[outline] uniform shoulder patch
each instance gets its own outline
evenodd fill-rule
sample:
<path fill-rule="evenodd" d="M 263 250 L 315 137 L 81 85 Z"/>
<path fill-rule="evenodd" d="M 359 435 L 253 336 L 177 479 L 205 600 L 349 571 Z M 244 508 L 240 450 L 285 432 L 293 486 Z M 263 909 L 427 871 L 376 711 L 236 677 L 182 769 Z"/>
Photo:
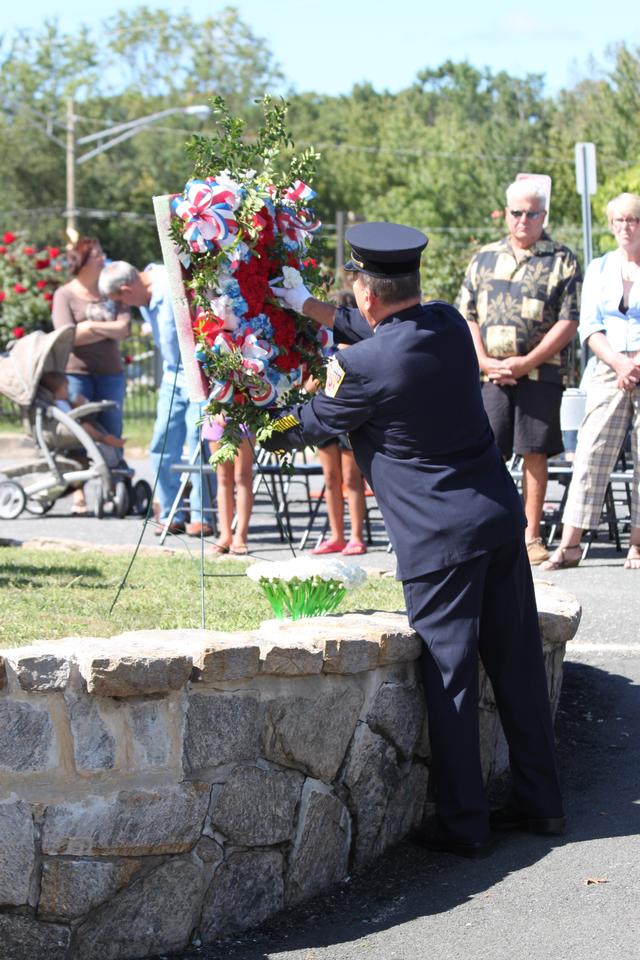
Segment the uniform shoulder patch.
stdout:
<path fill-rule="evenodd" d="M 345 370 L 338 362 L 336 358 L 331 358 L 327 366 L 327 372 L 325 390 L 326 395 L 333 398 L 335 397 L 342 382 L 345 376 Z"/>

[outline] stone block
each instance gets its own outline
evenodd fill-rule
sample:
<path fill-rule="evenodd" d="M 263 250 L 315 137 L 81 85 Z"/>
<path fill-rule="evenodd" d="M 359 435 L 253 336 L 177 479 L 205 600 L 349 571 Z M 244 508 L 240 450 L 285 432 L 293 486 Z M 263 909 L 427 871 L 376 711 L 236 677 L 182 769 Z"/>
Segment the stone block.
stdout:
<path fill-rule="evenodd" d="M 167 702 L 163 700 L 148 700 L 129 705 L 129 725 L 132 733 L 135 764 L 140 767 L 149 767 L 162 766 L 168 763 L 170 752 L 170 738 L 167 709 Z"/>
<path fill-rule="evenodd" d="M 75 920 L 94 910 L 128 884 L 142 866 L 143 861 L 139 859 L 108 861 L 101 861 L 58 859 L 45 859 L 42 868 L 41 894 L 38 906 L 38 915 L 58 920 Z"/>
<path fill-rule="evenodd" d="M 380 665 L 387 665 L 392 663 L 413 661 L 420 657 L 422 646 L 422 641 L 409 625 L 406 616 L 398 616 L 399 624 L 391 629 L 383 626 L 380 635 L 380 652 L 379 661 Z"/>
<path fill-rule="evenodd" d="M 81 801 L 53 804 L 47 807 L 42 831 L 42 850 L 45 855 L 90 856 L 124 856 L 161 855 L 184 852 L 192 848 L 200 837 L 210 798 L 210 789 L 208 784 L 191 782 L 145 790 L 123 790 L 109 796 L 90 796 Z"/>
<path fill-rule="evenodd" d="M 410 757 L 413 753 L 420 736 L 423 724 L 425 711 L 424 696 L 421 689 L 416 686 L 408 686 L 395 683 L 385 683 L 380 686 L 366 720 L 373 731 L 379 734 L 392 743 L 405 758 Z"/>
<path fill-rule="evenodd" d="M 323 669 L 325 673 L 348 674 L 357 673 L 375 669 L 379 661 L 380 646 L 376 639 L 346 637 L 327 638 L 324 643 L 324 662 Z"/>
<path fill-rule="evenodd" d="M 13 800 L 0 803 L 0 906 L 15 906 L 26 905 L 29 901 L 29 894 L 35 863 L 35 833 L 31 809 L 29 803 Z"/>
<path fill-rule="evenodd" d="M 53 960 L 68 960 L 68 952 L 70 944 L 70 930 L 65 926 L 43 923 L 26 916 L 15 914 L 0 914 L 0 947 L 2 960 Z"/>
<path fill-rule="evenodd" d="M 26 691 L 40 692 L 66 689 L 70 677 L 71 666 L 68 658 L 57 654 L 49 650 L 41 650 L 36 647 L 28 647 L 21 651 L 17 651 L 9 657 L 21 688 Z"/>
<path fill-rule="evenodd" d="M 283 863 L 281 852 L 274 850 L 258 850 L 233 853 L 215 872 L 210 886 L 205 895 L 201 923 L 201 935 L 204 943 L 209 943 L 217 938 L 245 930 L 259 924 L 282 908 L 284 902 Z"/>
<path fill-rule="evenodd" d="M 89 692 L 103 697 L 128 697 L 155 694 L 163 694 L 183 688 L 191 675 L 193 664 L 192 657 L 184 654 L 173 637 L 164 637 L 160 631 L 141 631 L 94 642 L 78 653 L 80 671 L 86 682 Z"/>
<path fill-rule="evenodd" d="M 189 698 L 183 756 L 184 769 L 190 773 L 211 768 L 226 763 L 244 760 L 255 760 L 259 753 L 259 700 L 253 695 L 213 694 L 192 694 Z"/>
<path fill-rule="evenodd" d="M 105 723 L 95 697 L 84 697 L 66 696 L 66 700 L 73 742 L 74 755 L 76 767 L 80 770 L 100 770 L 111 769 L 115 766 L 116 752 L 116 740 Z"/>
<path fill-rule="evenodd" d="M 401 774 L 397 764 L 395 750 L 383 738 L 372 732 L 366 724 L 360 724 L 353 739 L 342 777 L 343 782 L 349 792 L 348 804 L 355 821 L 355 867 L 360 868 L 384 850 L 386 843 L 385 821 L 391 797 L 398 788 L 401 778 Z"/>
<path fill-rule="evenodd" d="M 240 634 L 229 634 L 208 632 L 205 645 L 194 659 L 194 665 L 199 672 L 198 679 L 205 683 L 237 680 L 254 677 L 260 670 L 260 650 L 255 635 L 250 633 Z"/>
<path fill-rule="evenodd" d="M 142 957 L 186 949 L 191 933 L 196 923 L 202 897 L 202 868 L 191 862 L 174 858 L 135 881 L 101 909 L 95 912 L 77 930 L 77 956 L 83 960 L 122 960 L 133 957 Z"/>
<path fill-rule="evenodd" d="M 287 905 L 296 904 L 318 894 L 347 876 L 351 836 L 351 820 L 347 809 L 328 787 L 318 781 L 307 780 L 303 788 L 296 835 L 290 857 L 286 881 L 285 901 Z"/>
<path fill-rule="evenodd" d="M 343 760 L 357 722 L 365 697 L 355 684 L 346 686 L 342 690 L 313 699 L 293 698 L 280 698 L 269 702 L 266 707 L 264 725 L 264 754 L 266 758 L 283 765 L 299 769 L 318 779 L 330 782 L 334 779 Z"/>
<path fill-rule="evenodd" d="M 268 846 L 291 840 L 294 829 L 294 819 L 303 781 L 301 774 L 257 767 L 236 767 L 222 788 L 213 797 L 210 816 L 212 827 L 233 843 L 248 846 Z"/>
<path fill-rule="evenodd" d="M 57 742 L 52 722 L 46 707 L 25 702 L 6 699 L 0 701 L 0 768 L 22 773 L 35 772 L 51 769 L 57 764 Z"/>
<path fill-rule="evenodd" d="M 581 605 L 575 596 L 562 590 L 550 582 L 535 580 L 535 590 L 538 607 L 539 621 L 543 644 L 564 645 L 572 640 L 578 629 L 581 617 Z"/>
<path fill-rule="evenodd" d="M 428 784 L 428 769 L 423 763 L 417 763 L 401 771 L 401 776 L 396 786 L 391 792 L 382 831 L 378 839 L 378 847 L 382 850 L 399 842 L 414 829 L 420 826 L 424 818 Z"/>
<path fill-rule="evenodd" d="M 260 667 L 261 673 L 285 676 L 297 676 L 318 674 L 322 672 L 324 658 L 323 651 L 312 644 L 297 643 L 285 644 L 271 643 L 263 640 L 260 645 L 260 652 L 261 656 Z"/>

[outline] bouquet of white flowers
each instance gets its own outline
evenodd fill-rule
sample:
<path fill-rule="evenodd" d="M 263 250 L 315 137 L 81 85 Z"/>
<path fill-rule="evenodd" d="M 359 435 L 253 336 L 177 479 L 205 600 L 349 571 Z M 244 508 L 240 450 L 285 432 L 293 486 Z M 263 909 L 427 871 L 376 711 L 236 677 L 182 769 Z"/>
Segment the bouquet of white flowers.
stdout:
<path fill-rule="evenodd" d="M 260 585 L 271 605 L 276 619 L 289 617 L 294 620 L 305 617 L 320 616 L 333 612 L 344 597 L 347 590 L 359 586 L 367 580 L 366 572 L 360 567 L 337 560 L 316 560 L 308 558 L 296 558 L 288 561 L 278 562 L 265 562 L 252 565 L 247 569 L 247 575 Z"/>

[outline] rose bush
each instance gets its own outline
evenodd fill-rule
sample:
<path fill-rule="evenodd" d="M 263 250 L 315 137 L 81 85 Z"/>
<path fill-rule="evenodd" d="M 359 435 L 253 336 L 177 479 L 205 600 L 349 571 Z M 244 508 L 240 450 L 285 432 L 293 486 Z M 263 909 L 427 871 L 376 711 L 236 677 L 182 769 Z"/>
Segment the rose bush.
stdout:
<path fill-rule="evenodd" d="M 51 330 L 51 308 L 54 290 L 64 281 L 64 265 L 60 249 L 54 246 L 38 247 L 27 242 L 21 233 L 6 232 L 1 236 L 0 251 L 0 350 L 6 350 L 8 343 L 36 330 Z"/>

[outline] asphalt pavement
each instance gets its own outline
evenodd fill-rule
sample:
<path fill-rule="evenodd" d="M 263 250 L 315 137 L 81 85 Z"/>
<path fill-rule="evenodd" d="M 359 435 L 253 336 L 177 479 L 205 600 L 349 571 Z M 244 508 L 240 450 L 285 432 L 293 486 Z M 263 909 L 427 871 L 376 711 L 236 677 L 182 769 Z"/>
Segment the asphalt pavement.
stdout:
<path fill-rule="evenodd" d="M 180 960 L 427 960 L 510 960 L 514 955 L 531 960 L 616 960 L 640 957 L 640 572 L 623 570 L 626 542 L 621 553 L 603 537 L 593 544 L 587 558 L 578 568 L 536 575 L 576 595 L 584 610 L 577 637 L 567 648 L 564 683 L 556 725 L 569 827 L 565 838 L 546 838 L 517 834 L 502 836 L 491 859 L 471 863 L 448 855 L 429 854 L 405 841 L 361 874 L 348 879 L 324 897 L 280 915 L 256 931 L 182 954 Z M 141 518 L 71 518 L 69 498 L 62 498 L 44 518 L 24 515 L 14 521 L 0 521 L 0 538 L 22 542 L 49 540 L 133 550 L 142 528 Z M 251 555 L 269 560 L 293 555 L 291 547 L 280 539 L 269 501 L 258 503 L 250 532 Z M 388 553 L 382 524 L 373 518 L 373 545 L 362 561 L 365 568 L 394 573 L 393 555 Z M 194 550 L 197 540 L 169 537 L 166 548 Z M 293 519 L 297 542 L 308 520 L 302 512 Z M 134 462 L 136 476 L 151 479 L 146 461 Z M 149 527 L 142 542 L 158 544 Z M 321 527 L 317 523 L 310 545 L 314 544 Z M 495 784 L 495 797 L 505 784 Z"/>

